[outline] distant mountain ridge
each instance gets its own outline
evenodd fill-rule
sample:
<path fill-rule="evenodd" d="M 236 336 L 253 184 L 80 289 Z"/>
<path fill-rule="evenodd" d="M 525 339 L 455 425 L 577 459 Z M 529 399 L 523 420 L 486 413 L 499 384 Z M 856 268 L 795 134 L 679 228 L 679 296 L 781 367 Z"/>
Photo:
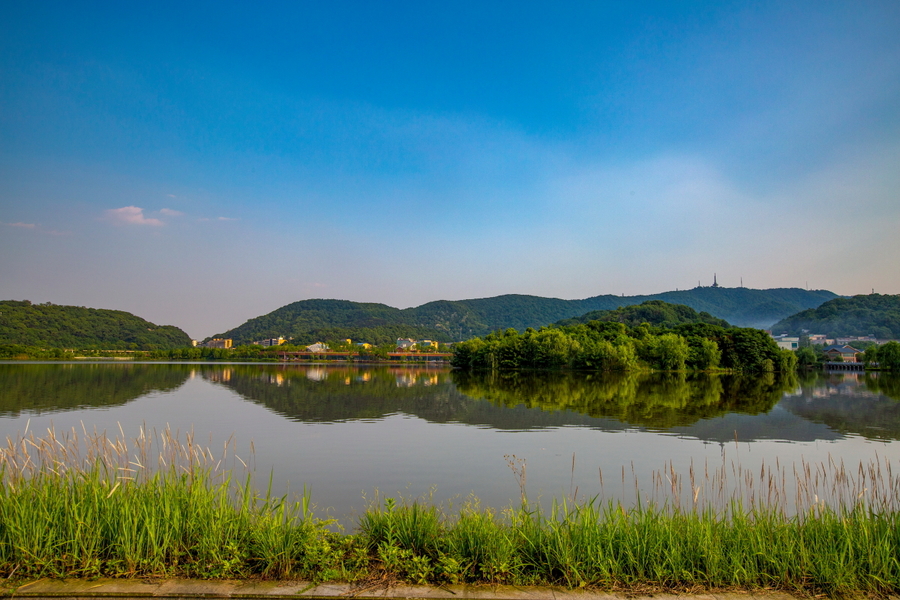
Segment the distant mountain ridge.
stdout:
<path fill-rule="evenodd" d="M 429 338 L 447 342 L 464 340 L 500 329 L 514 328 L 521 331 L 528 327 L 540 327 L 597 310 L 612 310 L 653 300 L 685 305 L 738 326 L 767 327 L 783 318 L 809 308 L 814 308 L 838 296 L 827 290 L 805 290 L 797 288 L 782 288 L 759 290 L 747 288 L 699 287 L 693 289 L 638 296 L 603 295 L 579 300 L 570 300 L 513 294 L 487 298 L 452 301 L 441 300 L 406 309 L 399 309 L 382 304 L 320 299 L 298 301 L 248 321 L 238 327 L 214 336 L 234 339 L 237 344 L 279 336 L 291 337 L 296 344 L 347 338 L 379 344 L 389 342 L 399 337 Z"/>

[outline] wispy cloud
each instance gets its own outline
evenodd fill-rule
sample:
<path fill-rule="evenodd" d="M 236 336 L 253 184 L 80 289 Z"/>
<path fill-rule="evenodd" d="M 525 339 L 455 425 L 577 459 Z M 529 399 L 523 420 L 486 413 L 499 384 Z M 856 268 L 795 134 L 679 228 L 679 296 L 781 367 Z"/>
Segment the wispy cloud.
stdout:
<path fill-rule="evenodd" d="M 127 206 L 116 209 L 110 209 L 105 212 L 106 219 L 116 224 L 128 224 L 141 225 L 160 226 L 164 225 L 163 221 L 155 218 L 149 218 L 144 215 L 142 208 L 133 206 Z"/>
<path fill-rule="evenodd" d="M 179 211 L 167 208 L 164 208 L 159 211 L 162 215 L 175 217 L 177 216 L 181 216 L 185 213 Z"/>
<path fill-rule="evenodd" d="M 221 216 L 217 218 L 217 220 L 222 221 L 236 221 L 239 219 L 235 218 L 233 218 Z"/>
<path fill-rule="evenodd" d="M 38 224 L 31 223 L 17 222 L 10 223 L 0 222 L 0 226 L 14 227 L 33 231 L 38 234 L 58 236 L 67 235 L 71 235 L 71 232 L 67 231 L 59 231 L 46 228 Z"/>

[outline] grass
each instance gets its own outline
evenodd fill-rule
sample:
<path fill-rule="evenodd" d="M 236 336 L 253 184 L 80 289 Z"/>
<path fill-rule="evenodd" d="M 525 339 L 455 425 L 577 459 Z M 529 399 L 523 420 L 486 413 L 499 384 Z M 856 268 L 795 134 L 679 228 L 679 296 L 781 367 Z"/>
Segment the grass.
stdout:
<path fill-rule="evenodd" d="M 219 457 L 196 444 L 190 434 L 182 441 L 170 432 L 146 433 L 132 441 L 84 432 L 60 437 L 51 431 L 45 436 L 25 435 L 0 450 L 0 575 L 10 578 L 167 576 L 372 581 L 403 580 L 420 583 L 558 584 L 618 590 L 777 589 L 820 594 L 896 594 L 900 589 L 900 483 L 884 458 L 849 471 L 840 463 L 765 466 L 751 474 L 732 464 L 679 476 L 671 466 L 655 475 L 652 496 L 630 504 L 599 498 L 578 502 L 565 497 L 545 510 L 529 503 L 525 493 L 525 462 L 514 457 L 507 458 L 522 487 L 522 504 L 499 511 L 484 507 L 472 498 L 453 510 L 426 500 L 376 499 L 361 516 L 357 533 L 345 534 L 314 515 L 307 491 L 296 501 L 256 492 L 248 479 L 239 483 L 223 465 L 230 459 L 228 442 Z"/>

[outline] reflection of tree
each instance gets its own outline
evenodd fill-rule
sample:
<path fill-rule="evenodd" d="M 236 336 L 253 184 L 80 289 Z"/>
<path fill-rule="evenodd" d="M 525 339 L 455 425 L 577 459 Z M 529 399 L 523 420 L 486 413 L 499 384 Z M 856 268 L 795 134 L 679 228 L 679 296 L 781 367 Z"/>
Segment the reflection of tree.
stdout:
<path fill-rule="evenodd" d="M 802 384 L 800 394 L 783 400 L 781 405 L 793 414 L 814 422 L 821 423 L 841 433 L 860 435 L 870 439 L 900 439 L 900 376 L 885 373 L 867 374 L 816 374 L 805 379 Z"/>
<path fill-rule="evenodd" d="M 867 372 L 864 380 L 866 387 L 872 391 L 883 395 L 894 400 L 900 400 L 900 374 L 883 372 L 876 374 Z"/>
<path fill-rule="evenodd" d="M 658 373 L 571 373 L 499 372 L 489 373 L 453 372 L 453 379 L 460 391 L 475 398 L 484 398 L 495 404 L 509 407 L 521 405 L 546 411 L 571 411 L 597 418 L 614 418 L 630 424 L 659 428 L 688 425 L 702 419 L 720 416 L 729 412 L 759 413 L 770 410 L 781 398 L 783 392 L 795 383 L 769 374 L 761 377 L 746 377 L 700 373 L 691 375 Z"/>
<path fill-rule="evenodd" d="M 181 386 L 195 367 L 184 365 L 147 365 L 127 364 L 0 364 L 0 416 L 16 416 L 24 411 L 43 412 L 121 405 L 146 394 L 156 391 L 169 391 Z"/>

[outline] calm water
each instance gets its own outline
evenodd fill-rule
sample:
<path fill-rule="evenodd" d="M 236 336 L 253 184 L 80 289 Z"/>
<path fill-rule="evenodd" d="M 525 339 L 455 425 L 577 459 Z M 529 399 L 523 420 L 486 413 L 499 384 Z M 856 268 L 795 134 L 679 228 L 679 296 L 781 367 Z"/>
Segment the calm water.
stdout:
<path fill-rule="evenodd" d="M 238 455 L 250 462 L 255 478 L 265 486 L 271 473 L 278 494 L 309 487 L 320 515 L 329 514 L 350 523 L 375 493 L 414 497 L 432 493 L 434 501 L 459 501 L 474 493 L 486 505 L 502 508 L 519 499 L 520 483 L 509 464 L 526 465 L 526 489 L 530 498 L 592 497 L 632 498 L 635 476 L 643 489 L 667 465 L 682 473 L 725 465 L 751 470 L 778 461 L 781 466 L 841 459 L 850 466 L 879 457 L 900 458 L 900 379 L 849 374 L 782 380 L 771 377 L 549 374 L 473 375 L 432 367 L 197 364 L 15 364 L 0 364 L 0 438 L 55 428 L 58 433 L 75 427 L 137 437 L 141 427 L 193 431 L 197 439 L 217 450 L 233 435 Z"/>

